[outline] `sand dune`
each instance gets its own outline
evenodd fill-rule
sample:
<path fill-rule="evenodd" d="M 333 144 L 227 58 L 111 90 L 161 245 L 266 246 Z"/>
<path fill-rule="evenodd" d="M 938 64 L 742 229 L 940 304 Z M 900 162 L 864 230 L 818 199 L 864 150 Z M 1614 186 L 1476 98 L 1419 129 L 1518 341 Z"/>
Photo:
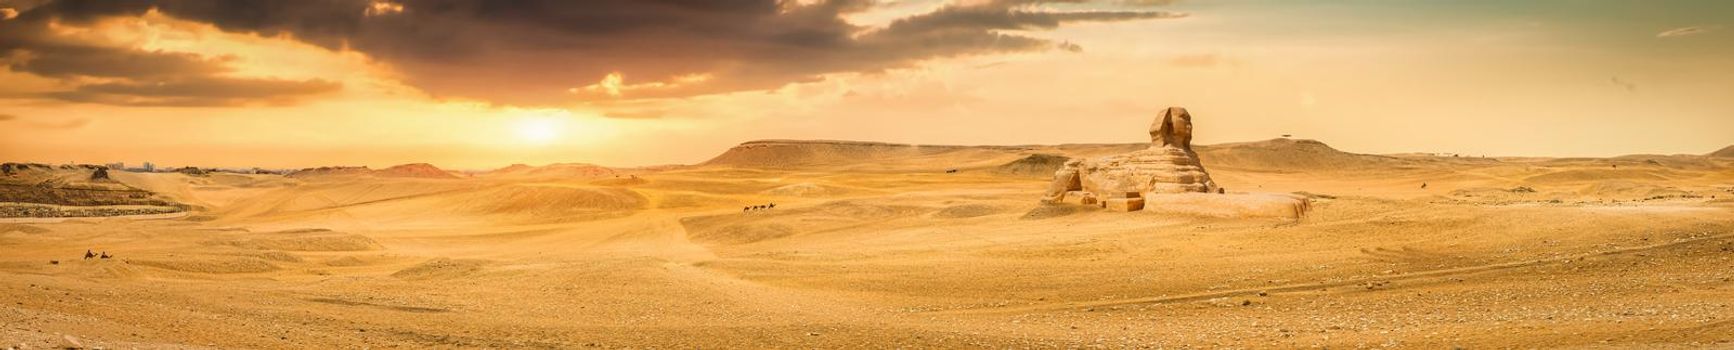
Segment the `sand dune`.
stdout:
<path fill-rule="evenodd" d="M 1734 145 L 1729 146 L 1706 155 L 1711 157 L 1730 158 L 1734 158 Z"/>
<path fill-rule="evenodd" d="M 1413 167 L 1426 160 L 1408 159 L 1388 156 L 1357 154 L 1339 151 L 1321 142 L 1313 140 L 1274 139 L 1263 141 L 1199 146 L 1197 150 L 1209 169 L 1235 169 L 1277 171 L 1341 172 L 1372 169 L 1387 170 L 1401 170 Z"/>
<path fill-rule="evenodd" d="M 0 323 L 0 340 L 32 342 L 74 333 L 86 344 L 114 347 L 322 348 L 326 347 L 505 348 L 657 347 L 1035 347 L 1566 347 L 1665 348 L 1727 345 L 1734 275 L 1726 268 L 1734 247 L 1734 161 L 1700 155 L 1562 159 L 1353 154 L 1305 139 L 1197 146 L 1214 179 L 1231 192 L 1291 193 L 1313 199 L 1306 216 L 1259 216 L 1268 210 L 1249 202 L 1245 212 L 1202 212 L 1180 199 L 1152 202 L 1150 211 L 1119 213 L 1036 203 L 1057 161 L 1124 152 L 1136 144 L 976 147 L 782 141 L 748 143 L 699 166 L 611 173 L 593 165 L 512 167 L 467 178 L 398 177 L 334 170 L 294 175 L 117 173 L 114 182 L 195 208 L 187 218 L 81 218 L 45 223 L 0 223 Z M 114 259 L 81 259 L 86 249 L 113 254 Z M 742 210 L 774 202 L 775 209 Z"/>
<path fill-rule="evenodd" d="M 384 169 L 373 170 L 367 167 L 326 167 L 302 169 L 289 174 L 288 177 L 299 178 L 311 178 L 315 179 L 333 177 L 342 178 L 364 176 L 399 178 L 455 179 L 460 177 L 430 164 L 422 163 L 413 163 L 392 166 Z"/>
<path fill-rule="evenodd" d="M 486 176 L 514 178 L 559 178 L 563 179 L 578 178 L 609 178 L 627 174 L 636 173 L 626 169 L 616 169 L 592 164 L 572 163 L 559 163 L 536 167 L 521 164 L 517 164 L 487 172 Z"/>

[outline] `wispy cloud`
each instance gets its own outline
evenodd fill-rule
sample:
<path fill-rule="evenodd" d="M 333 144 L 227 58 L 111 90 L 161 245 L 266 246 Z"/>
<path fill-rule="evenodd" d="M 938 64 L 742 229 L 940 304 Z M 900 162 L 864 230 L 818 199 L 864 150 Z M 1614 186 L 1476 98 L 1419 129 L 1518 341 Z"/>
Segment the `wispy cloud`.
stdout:
<path fill-rule="evenodd" d="M 90 120 L 85 118 L 74 118 L 66 120 L 49 122 L 47 121 L 35 121 L 25 120 L 17 115 L 7 114 L 0 114 L 0 123 L 6 123 L 1 125 L 7 125 L 13 123 L 18 123 L 14 126 L 19 127 L 37 129 L 52 129 L 63 130 L 80 128 L 90 123 Z"/>
<path fill-rule="evenodd" d="M 1706 33 L 1712 31 L 1713 27 L 1697 26 L 1676 28 L 1661 32 L 1655 35 L 1658 38 L 1669 38 L 1686 36 Z"/>
<path fill-rule="evenodd" d="M 1180 0 L 1119 0 L 1118 3 L 1127 5 L 1138 6 L 1168 6 L 1180 2 Z"/>

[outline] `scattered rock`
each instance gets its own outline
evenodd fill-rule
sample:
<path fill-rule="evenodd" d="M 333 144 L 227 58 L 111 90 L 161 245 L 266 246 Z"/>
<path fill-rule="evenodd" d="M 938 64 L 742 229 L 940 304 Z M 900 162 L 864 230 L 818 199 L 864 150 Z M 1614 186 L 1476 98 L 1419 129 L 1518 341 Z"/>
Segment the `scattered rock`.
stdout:
<path fill-rule="evenodd" d="M 85 349 L 84 345 L 80 342 L 78 338 L 69 334 L 67 334 L 62 336 L 61 342 L 58 347 L 64 349 Z"/>

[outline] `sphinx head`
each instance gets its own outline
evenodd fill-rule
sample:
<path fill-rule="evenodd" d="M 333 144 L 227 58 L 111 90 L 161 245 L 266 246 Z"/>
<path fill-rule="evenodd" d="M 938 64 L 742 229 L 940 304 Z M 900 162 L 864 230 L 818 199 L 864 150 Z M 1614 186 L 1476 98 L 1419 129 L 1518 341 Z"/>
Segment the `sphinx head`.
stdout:
<path fill-rule="evenodd" d="M 1152 147 L 1174 147 L 1191 151 L 1190 145 L 1192 134 L 1191 116 L 1185 108 L 1179 107 L 1171 107 L 1164 110 L 1161 116 L 1157 118 L 1150 128 L 1150 134 L 1152 142 Z"/>

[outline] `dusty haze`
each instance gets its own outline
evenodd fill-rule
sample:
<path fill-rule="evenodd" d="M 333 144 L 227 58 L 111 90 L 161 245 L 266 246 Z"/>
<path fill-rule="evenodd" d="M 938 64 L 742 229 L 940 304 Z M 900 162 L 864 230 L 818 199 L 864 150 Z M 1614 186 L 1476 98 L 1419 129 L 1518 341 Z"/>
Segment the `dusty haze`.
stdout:
<path fill-rule="evenodd" d="M 65 6 L 58 1 L 0 1 L 22 13 L 1 23 L 0 99 L 0 159 L 46 162 L 152 162 L 171 165 L 300 167 L 428 162 L 463 170 L 578 161 L 623 166 L 696 163 L 743 140 L 779 138 L 857 140 L 930 144 L 1003 145 L 1138 141 L 1109 126 L 1137 122 L 1167 106 L 1181 105 L 1206 114 L 1200 143 L 1269 139 L 1284 134 L 1330 141 L 1338 148 L 1364 153 L 1441 152 L 1498 156 L 1614 156 L 1628 154 L 1703 154 L 1727 145 L 1734 122 L 1734 33 L 1721 15 L 1734 10 L 1722 2 L 1375 2 L 1119 1 L 1045 2 L 1014 6 L 992 1 L 819 1 L 799 11 L 778 8 L 774 1 L 744 1 L 734 10 L 635 7 L 629 3 L 505 6 L 485 12 L 473 5 L 440 7 L 401 2 L 401 11 L 371 10 L 367 1 L 338 1 L 319 11 L 279 11 L 295 2 L 264 2 L 210 9 L 164 0 L 154 12 L 138 5 Z M 682 24 L 661 32 L 605 13 L 642 13 L 640 20 Z M 995 17 L 1086 10 L 1114 15 L 1033 15 L 998 23 Z M 127 60 L 149 60 L 135 73 L 104 68 Z M 232 13 L 270 13 L 277 18 L 231 21 Z M 437 22 L 462 36 L 414 26 Z M 69 46 L 100 48 L 80 51 L 49 48 Z M 784 32 L 752 31 L 759 25 Z"/>
<path fill-rule="evenodd" d="M 724 348 L 1459 348 L 1686 349 L 1734 347 L 1734 97 L 1734 1 L 760 0 L 704 1 L 261 0 L 0 0 L 0 349 Z"/>

